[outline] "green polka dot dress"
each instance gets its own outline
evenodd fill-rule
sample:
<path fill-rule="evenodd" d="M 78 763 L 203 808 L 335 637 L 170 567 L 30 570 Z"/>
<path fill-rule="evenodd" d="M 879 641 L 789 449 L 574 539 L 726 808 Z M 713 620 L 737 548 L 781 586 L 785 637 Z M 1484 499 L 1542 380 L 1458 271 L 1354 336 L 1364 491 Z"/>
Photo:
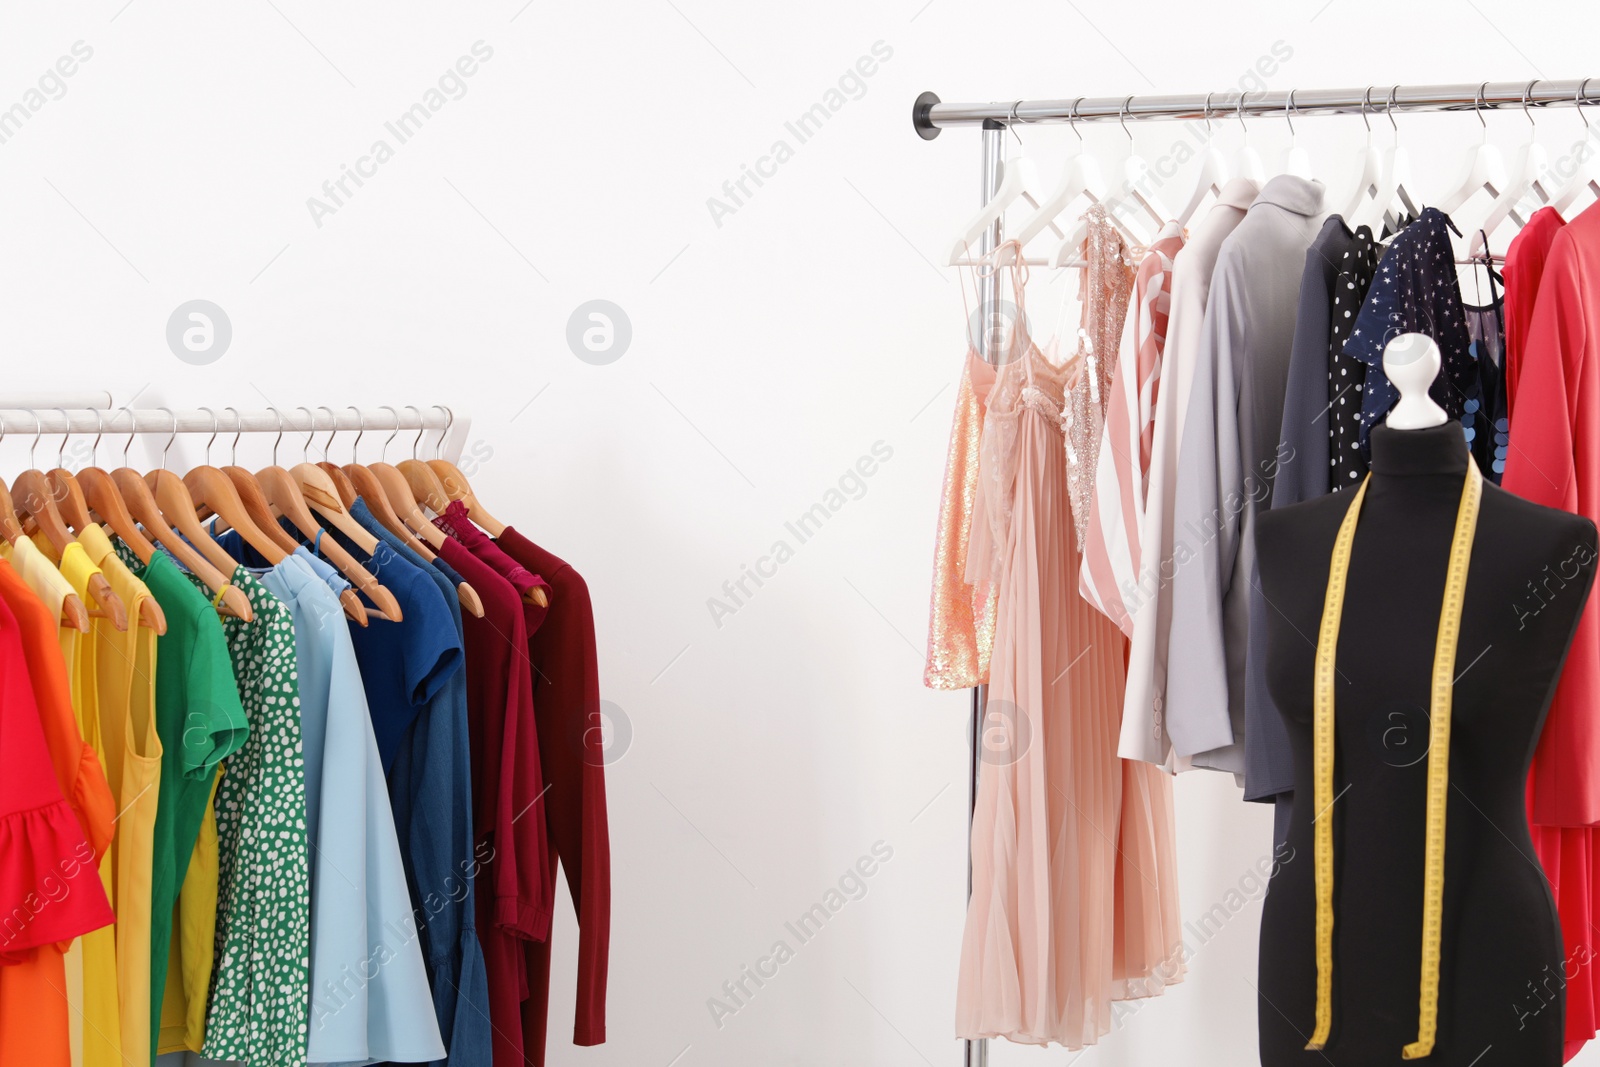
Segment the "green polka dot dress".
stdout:
<path fill-rule="evenodd" d="M 255 618 L 250 622 L 224 616 L 223 627 L 250 731 L 244 746 L 226 761 L 215 799 L 219 849 L 219 881 L 214 964 L 202 1054 L 211 1059 L 243 1062 L 251 1067 L 306 1064 L 308 1036 L 310 883 L 307 850 L 306 806 L 294 627 L 290 610 L 245 570 L 237 568 L 230 580 L 248 596 Z"/>

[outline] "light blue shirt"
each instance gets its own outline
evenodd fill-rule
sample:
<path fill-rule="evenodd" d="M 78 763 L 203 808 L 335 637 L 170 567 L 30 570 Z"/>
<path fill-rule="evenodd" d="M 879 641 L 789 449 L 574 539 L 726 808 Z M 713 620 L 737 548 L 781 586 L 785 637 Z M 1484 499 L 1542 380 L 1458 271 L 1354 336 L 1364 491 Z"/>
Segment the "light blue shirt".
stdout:
<path fill-rule="evenodd" d="M 341 605 L 310 554 L 300 550 L 260 576 L 267 588 L 290 608 L 295 622 L 312 884 L 310 926 L 312 997 L 308 1057 L 310 1063 L 367 1064 L 382 1061 L 418 1063 L 439 1060 L 446 1054 L 440 1035 L 365 692 Z"/>

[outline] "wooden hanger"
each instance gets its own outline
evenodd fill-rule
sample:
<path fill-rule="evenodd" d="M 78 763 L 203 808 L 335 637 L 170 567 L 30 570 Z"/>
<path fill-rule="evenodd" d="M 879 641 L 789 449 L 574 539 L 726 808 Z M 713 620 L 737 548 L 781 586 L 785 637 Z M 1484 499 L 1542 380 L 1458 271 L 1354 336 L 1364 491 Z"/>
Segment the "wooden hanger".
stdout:
<path fill-rule="evenodd" d="M 380 462 L 369 465 L 369 469 L 386 496 L 392 512 L 414 536 L 429 546 L 436 553 L 448 537 L 434 525 L 421 510 L 406 478 L 394 465 Z"/>
<path fill-rule="evenodd" d="M 442 459 L 436 458 L 427 461 L 427 466 L 439 480 L 450 500 L 460 500 L 466 505 L 469 517 L 493 537 L 499 537 L 507 527 L 486 511 L 476 497 L 464 473 L 454 464 Z M 550 602 L 543 586 L 536 586 L 523 594 L 522 599 L 541 608 L 547 608 Z M 453 422 L 453 412 L 446 406 L 447 424 L 443 434 L 447 435 Z"/>
<path fill-rule="evenodd" d="M 276 516 L 272 514 L 271 507 L 256 477 L 243 467 L 231 465 L 221 468 L 229 477 L 256 525 L 290 554 L 301 544 L 283 529 Z M 340 591 L 339 600 L 347 617 L 363 627 L 369 625 L 367 612 L 358 595 L 351 588 Z"/>
<path fill-rule="evenodd" d="M 78 472 L 75 480 L 82 490 L 90 510 L 90 518 L 102 520 L 143 564 L 148 565 L 156 550 L 129 512 L 127 505 L 111 474 L 98 467 L 90 467 Z M 167 633 L 167 623 L 163 610 L 153 596 L 140 599 L 140 623 L 155 631 L 158 636 Z"/>
<path fill-rule="evenodd" d="M 57 507 L 52 487 L 43 472 L 35 467 L 19 474 L 13 482 L 14 495 L 46 541 L 45 547 L 53 562 L 60 563 L 67 548 L 76 543 L 76 539 L 67 527 Z M 101 572 L 89 576 L 86 589 L 96 608 L 90 611 L 89 615 L 107 618 L 118 631 L 126 631 L 128 623 L 126 607 Z M 39 439 L 36 431 L 35 446 Z M 30 464 L 33 459 L 30 449 Z"/>
<path fill-rule="evenodd" d="M 215 595 L 221 593 L 219 612 L 249 622 L 254 616 L 248 598 L 222 571 L 168 525 L 147 482 L 135 469 L 124 467 L 112 472 L 111 476 L 122 495 L 130 513 L 150 535 L 208 588 Z"/>
<path fill-rule="evenodd" d="M 325 471 L 313 464 L 304 462 L 294 466 L 289 473 L 299 487 L 308 507 L 369 556 L 376 552 L 379 542 L 371 533 L 354 521 L 344 508 L 336 487 Z M 347 572 L 346 576 L 381 610 L 387 619 L 398 622 L 403 618 L 400 606 L 394 595 L 363 568 L 359 569 L 366 577 L 362 580 Z M 336 558 L 330 552 L 329 559 Z"/>
<path fill-rule="evenodd" d="M 47 473 L 47 479 L 69 526 L 79 534 L 95 521 L 91 507 L 94 501 L 108 498 L 105 506 L 116 513 L 115 520 L 108 518 L 108 523 L 138 555 L 138 547 L 120 532 L 117 523 L 129 529 L 150 555 L 155 549 L 139 532 L 109 475 L 97 467 L 86 467 L 77 477 L 64 468 L 59 467 Z M 138 623 L 160 636 L 167 632 L 167 622 L 163 611 L 153 596 L 145 596 L 138 599 Z M 90 451 L 93 459 L 101 436 L 98 432 Z M 142 562 L 149 563 L 147 554 L 140 556 Z M 100 418 L 100 409 L 95 409 L 96 417 Z"/>
<path fill-rule="evenodd" d="M 415 502 L 441 516 L 447 507 L 450 499 L 446 490 L 435 471 L 425 462 L 412 458 L 402 460 L 395 466 L 406 481 Z"/>
<path fill-rule="evenodd" d="M 240 535 L 241 539 L 266 561 L 268 566 L 275 566 L 293 553 L 259 526 L 248 512 L 232 479 L 223 471 L 213 466 L 202 465 L 193 469 L 183 477 L 182 484 L 187 488 L 194 503 L 210 510 Z M 156 497 L 161 501 L 159 490 Z"/>
<path fill-rule="evenodd" d="M 76 479 L 91 510 L 91 517 L 98 516 L 121 539 L 143 564 L 148 565 L 156 548 L 143 533 L 129 511 L 122 494 L 110 474 L 97 466 L 91 466 L 79 472 Z M 126 446 L 123 459 L 126 466 Z M 130 432 L 129 445 L 134 436 Z"/>
<path fill-rule="evenodd" d="M 246 593 L 231 583 L 232 566 L 225 573 L 169 526 L 145 478 L 132 468 L 124 466 L 112 472 L 111 477 L 120 493 L 129 513 L 155 541 L 165 548 L 218 598 L 217 607 L 219 613 L 249 622 L 255 617 Z M 189 514 L 195 528 L 199 527 L 191 508 Z"/>
<path fill-rule="evenodd" d="M 387 464 L 374 464 L 370 468 L 354 462 L 366 427 L 362 428 L 350 445 L 350 462 L 343 470 L 379 523 L 408 547 L 430 563 L 439 557 L 434 547 L 445 544 L 445 534 L 424 518 L 400 472 Z M 413 510 L 426 528 L 439 539 L 421 539 L 408 528 L 395 510 L 384 482 L 375 469 L 380 466 L 387 467 L 404 506 Z M 479 619 L 483 618 L 483 598 L 466 582 L 457 582 L 456 595 L 463 609 Z M 398 432 L 398 413 L 395 413 L 395 432 Z"/>
<path fill-rule="evenodd" d="M 26 536 L 17 520 L 13 500 L 4 482 L 0 480 L 0 534 L 8 543 L 15 544 Z M 75 593 L 68 593 L 62 602 L 62 623 L 81 633 L 87 633 L 90 628 L 90 616 L 87 608 Z"/>
<path fill-rule="evenodd" d="M 470 517 L 493 537 L 499 537 L 507 527 L 487 512 L 475 495 L 465 474 L 455 464 L 437 456 L 426 463 L 440 480 L 447 496 L 452 500 L 461 500 L 467 507 Z M 434 405 L 443 409 L 447 416 L 447 424 L 439 440 L 440 450 L 452 427 L 454 419 L 453 410 L 444 405 Z"/>
<path fill-rule="evenodd" d="M 191 469 L 181 480 L 197 517 L 206 512 L 215 515 L 240 535 L 241 539 L 271 566 L 275 566 L 293 553 L 260 528 L 249 513 L 233 481 L 225 472 L 210 464 L 210 449 L 217 433 L 216 416 L 209 408 L 201 408 L 213 414 L 213 433 L 206 446 L 206 462 Z M 157 499 L 166 511 L 169 502 L 163 495 L 162 488 L 157 486 Z M 174 507 L 182 507 L 182 502 L 174 497 L 171 502 Z M 208 532 L 208 540 L 215 540 Z"/>
<path fill-rule="evenodd" d="M 267 500 L 298 531 L 314 552 L 324 558 L 358 589 L 381 588 L 373 575 L 334 539 L 323 537 L 324 530 L 313 515 L 298 484 L 289 471 L 276 464 L 277 448 L 282 436 L 281 414 L 273 407 L 274 414 L 280 419 L 279 433 L 273 444 L 273 464 L 258 471 L 256 477 Z M 388 619 L 387 613 L 380 609 L 369 609 L 352 590 L 345 590 L 339 597 L 349 615 L 352 599 L 362 611 L 356 621 L 364 626 L 371 617 Z"/>
<path fill-rule="evenodd" d="M 334 486 L 343 506 L 347 510 L 353 506 L 358 494 L 354 484 L 341 467 L 325 460 L 315 464 L 328 475 L 331 482 Z"/>
<path fill-rule="evenodd" d="M 364 467 L 353 462 L 347 470 L 381 522 L 422 556 L 432 562 L 448 537 L 423 515 L 403 475 L 393 466 L 381 461 Z M 459 582 L 456 587 L 459 601 L 463 609 L 477 618 L 483 618 L 485 610 L 479 593 L 467 582 Z M 398 431 L 398 414 L 392 406 L 385 405 L 396 417 L 396 428 L 385 443 L 383 453 Z M 364 470 L 371 483 L 372 493 L 363 488 L 360 474 Z"/>
<path fill-rule="evenodd" d="M 418 539 L 397 515 L 388 499 L 387 492 L 369 467 L 354 462 L 343 467 L 343 472 L 379 523 L 401 540 L 408 548 L 430 562 L 436 558 L 436 554 L 428 544 Z"/>

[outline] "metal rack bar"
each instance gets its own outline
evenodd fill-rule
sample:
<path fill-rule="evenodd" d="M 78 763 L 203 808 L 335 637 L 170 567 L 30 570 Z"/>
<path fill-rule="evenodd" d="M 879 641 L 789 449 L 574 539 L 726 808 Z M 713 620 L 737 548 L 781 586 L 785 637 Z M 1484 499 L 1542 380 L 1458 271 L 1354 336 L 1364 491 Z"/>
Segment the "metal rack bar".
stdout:
<path fill-rule="evenodd" d="M 367 430 L 444 430 L 451 418 L 441 409 L 401 410 L 398 416 L 386 409 L 337 410 L 331 415 L 326 408 L 314 408 L 310 414 L 302 407 L 281 412 L 259 409 L 240 412 L 222 409 L 108 408 L 34 408 L 7 397 L 0 397 L 0 422 L 6 435 L 103 433 L 107 435 L 219 432 L 223 434 L 277 432 L 294 433 Z"/>
<path fill-rule="evenodd" d="M 1154 95 L 980 103 L 945 103 L 929 91 L 918 97 L 913 108 L 913 124 L 921 137 L 932 140 L 943 128 L 997 123 L 1002 126 L 1047 123 L 1168 120 L 1204 120 L 1208 110 L 1211 118 L 1292 114 L 1296 118 L 1315 115 L 1399 112 L 1475 111 L 1600 104 L 1600 77 L 1579 79 L 1289 90 L 1247 92 L 1237 89 L 1207 94 Z"/>
<path fill-rule="evenodd" d="M 50 396 L 51 406 L 33 407 L 26 402 L 31 398 L 0 395 L 0 439 L 28 439 L 43 435 L 157 435 L 263 433 L 295 434 L 363 431 L 449 431 L 437 447 L 440 454 L 453 461 L 459 457 L 471 419 L 439 405 L 429 407 L 359 408 L 300 407 L 278 411 L 267 409 L 139 408 L 100 406 L 71 406 L 60 403 L 72 396 Z"/>

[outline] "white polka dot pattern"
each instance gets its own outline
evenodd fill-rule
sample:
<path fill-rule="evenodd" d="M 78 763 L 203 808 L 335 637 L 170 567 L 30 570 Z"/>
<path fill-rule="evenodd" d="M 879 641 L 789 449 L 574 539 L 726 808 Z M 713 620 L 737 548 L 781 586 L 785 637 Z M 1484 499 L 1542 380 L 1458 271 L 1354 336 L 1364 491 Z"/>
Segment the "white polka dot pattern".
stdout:
<path fill-rule="evenodd" d="M 255 616 L 251 623 L 225 616 L 223 625 L 242 702 L 249 720 L 249 734 L 243 746 L 226 762 L 215 800 L 219 848 L 219 876 L 215 955 L 202 1055 L 262 1067 L 286 1067 L 306 1064 L 310 991 L 309 942 L 310 886 L 295 633 L 290 611 L 250 574 L 238 568 L 230 580 L 247 595 Z"/>

